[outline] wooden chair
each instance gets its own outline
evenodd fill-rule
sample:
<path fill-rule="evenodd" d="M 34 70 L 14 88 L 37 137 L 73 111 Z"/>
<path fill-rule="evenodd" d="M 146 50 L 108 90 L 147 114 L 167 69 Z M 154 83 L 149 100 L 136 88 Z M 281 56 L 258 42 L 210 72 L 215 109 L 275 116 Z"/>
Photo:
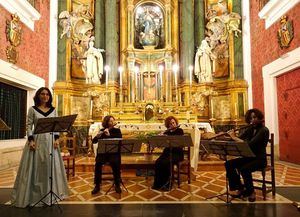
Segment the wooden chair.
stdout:
<path fill-rule="evenodd" d="M 62 158 L 65 163 L 65 167 L 68 181 L 71 173 L 72 173 L 73 178 L 75 175 L 75 159 L 76 141 L 76 137 L 74 136 L 69 137 L 71 136 L 64 135 L 62 141 L 63 146 L 62 151 L 64 152 L 68 151 L 70 155 L 64 156 Z"/>
<path fill-rule="evenodd" d="M 269 153 L 267 150 L 267 166 L 257 171 L 260 171 L 262 176 L 262 179 L 255 178 L 253 181 L 255 183 L 261 183 L 261 185 L 259 186 L 255 185 L 254 188 L 262 191 L 264 201 L 265 199 L 266 201 L 266 194 L 270 192 L 272 192 L 272 194 L 274 197 L 276 193 L 275 180 L 275 172 L 274 153 L 274 135 L 275 134 L 271 133 L 271 137 L 269 140 L 270 149 Z M 271 173 L 271 179 L 266 180 L 266 173 L 269 172 Z"/>
<path fill-rule="evenodd" d="M 181 181 L 181 175 L 186 175 L 188 179 L 188 184 L 192 183 L 191 182 L 191 174 L 190 167 L 191 169 L 190 158 L 190 147 L 187 147 L 183 149 L 184 153 L 184 158 L 183 160 L 178 162 L 173 165 L 173 174 L 172 172 L 173 178 L 172 176 L 173 182 L 176 178 L 177 182 L 179 188 L 180 187 Z"/>

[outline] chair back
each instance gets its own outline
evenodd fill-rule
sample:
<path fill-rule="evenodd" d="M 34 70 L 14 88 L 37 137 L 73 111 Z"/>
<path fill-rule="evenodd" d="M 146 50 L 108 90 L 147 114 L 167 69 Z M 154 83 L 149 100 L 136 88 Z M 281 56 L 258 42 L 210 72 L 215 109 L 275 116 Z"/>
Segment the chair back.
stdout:
<path fill-rule="evenodd" d="M 275 166 L 274 151 L 274 133 L 271 133 L 270 136 L 270 138 L 268 142 L 268 145 L 270 145 L 270 151 L 266 153 L 268 165 L 269 165 L 274 168 Z"/>

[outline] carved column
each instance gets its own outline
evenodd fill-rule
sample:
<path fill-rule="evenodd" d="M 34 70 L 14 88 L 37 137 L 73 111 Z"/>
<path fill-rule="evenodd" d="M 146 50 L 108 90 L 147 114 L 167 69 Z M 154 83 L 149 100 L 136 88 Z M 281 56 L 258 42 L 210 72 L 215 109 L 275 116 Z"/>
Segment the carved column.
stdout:
<path fill-rule="evenodd" d="M 180 53 L 180 65 L 183 79 L 184 83 L 188 83 L 189 81 L 189 71 L 188 67 L 191 65 L 194 65 L 193 61 L 194 53 L 194 7 L 193 0 L 182 0 L 181 7 L 181 13 L 180 18 L 181 28 L 180 33 L 181 31 L 180 38 L 181 36 Z"/>
<path fill-rule="evenodd" d="M 110 1 L 105 1 L 105 33 L 105 40 L 106 48 L 105 52 L 106 60 L 106 65 L 109 65 L 110 67 L 109 83 L 113 83 L 112 82 L 117 80 L 118 76 L 118 72 L 119 50 L 119 40 L 118 33 L 119 29 L 118 20 L 118 14 L 117 0 L 108 0 Z"/>
<path fill-rule="evenodd" d="M 195 2 L 194 0 L 195 8 L 195 16 L 194 20 L 195 20 L 194 24 L 195 36 L 195 46 L 198 47 L 201 45 L 201 41 L 205 38 L 205 8 L 204 1 L 200 1 L 196 0 Z M 194 52 L 195 54 L 195 51 Z"/>
<path fill-rule="evenodd" d="M 134 19 L 133 8 L 134 10 L 133 0 L 128 0 L 127 13 L 127 19 L 128 23 L 127 21 L 128 35 L 128 47 L 129 49 L 133 49 L 134 45 L 133 47 L 134 39 Z"/>
<path fill-rule="evenodd" d="M 105 46 L 105 19 L 104 4 L 104 0 L 98 0 L 96 1 L 95 2 L 95 25 L 94 23 L 95 29 L 95 47 L 98 48 L 102 48 L 102 50 Z"/>

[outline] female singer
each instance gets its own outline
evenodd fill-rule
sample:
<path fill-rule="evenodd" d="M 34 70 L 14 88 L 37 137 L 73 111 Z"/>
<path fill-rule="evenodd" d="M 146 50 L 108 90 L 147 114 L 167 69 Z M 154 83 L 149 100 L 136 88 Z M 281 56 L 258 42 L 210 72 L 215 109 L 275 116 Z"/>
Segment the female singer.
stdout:
<path fill-rule="evenodd" d="M 40 118 L 51 117 L 57 117 L 56 109 L 52 105 L 52 96 L 50 90 L 45 87 L 41 87 L 36 93 L 34 97 L 34 106 L 29 109 L 27 119 L 27 134 L 28 140 L 24 148 L 17 175 L 14 185 L 12 195 L 12 205 L 18 207 L 22 207 L 22 208 L 33 205 L 37 202 L 50 191 L 50 179 L 49 179 L 51 167 L 49 157 L 52 146 L 52 136 L 50 133 L 34 134 L 33 126 L 36 127 L 37 120 Z M 69 193 L 64 164 L 60 154 L 58 135 L 55 135 L 53 159 L 54 163 L 53 172 L 53 192 L 58 195 L 63 200 Z M 50 203 L 50 195 L 42 201 L 46 203 Z"/>
<path fill-rule="evenodd" d="M 155 165 L 155 172 L 154 183 L 152 187 L 153 189 L 160 190 L 168 190 L 171 184 L 169 181 L 170 175 L 170 150 L 167 146 L 163 151 L 162 155 L 156 160 Z M 165 125 L 167 129 L 163 134 L 166 135 L 182 135 L 184 134 L 183 129 L 179 128 L 178 121 L 175 117 L 171 116 L 170 116 L 165 119 Z M 183 160 L 184 157 L 182 148 L 176 147 L 172 149 L 172 164 L 176 163 Z"/>
<path fill-rule="evenodd" d="M 254 202 L 256 199 L 253 183 L 252 176 L 252 172 L 265 167 L 267 165 L 266 152 L 266 147 L 268 142 L 269 136 L 269 132 L 268 128 L 264 126 L 263 121 L 264 117 L 263 113 L 259 110 L 254 108 L 247 111 L 245 115 L 245 121 L 252 126 L 247 128 L 244 133 L 237 137 L 234 132 L 234 130 L 229 131 L 228 133 L 232 139 L 239 142 L 244 141 L 248 144 L 250 148 L 255 155 L 255 157 L 246 157 L 238 158 L 230 160 L 225 163 L 226 171 L 229 182 L 230 193 L 234 197 L 241 197 L 239 196 L 248 197 L 249 202 Z M 244 187 L 241 183 L 240 176 L 237 171 L 238 170 L 243 177 L 244 183 Z"/>
<path fill-rule="evenodd" d="M 120 157 L 118 153 L 106 153 L 102 154 L 97 154 L 96 158 L 95 169 L 94 178 L 94 182 L 95 186 L 91 193 L 94 194 L 98 193 L 100 190 L 100 185 L 102 181 L 102 167 L 104 163 L 109 162 L 110 166 L 112 167 L 113 173 L 114 178 L 115 190 L 117 193 L 121 193 L 120 182 Z M 100 131 L 93 139 L 93 143 L 97 143 L 99 139 L 112 138 L 122 138 L 122 135 L 120 129 L 114 127 L 115 125 L 115 118 L 112 116 L 105 116 L 102 122 L 103 127 Z"/>

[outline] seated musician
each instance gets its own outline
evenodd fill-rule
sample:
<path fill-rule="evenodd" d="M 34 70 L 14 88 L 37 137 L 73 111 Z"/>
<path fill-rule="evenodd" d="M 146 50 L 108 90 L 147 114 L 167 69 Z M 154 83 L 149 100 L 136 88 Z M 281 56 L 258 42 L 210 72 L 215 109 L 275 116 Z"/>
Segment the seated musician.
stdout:
<path fill-rule="evenodd" d="M 152 187 L 153 189 L 162 190 L 168 190 L 171 184 L 169 178 L 170 180 L 170 148 L 166 147 L 163 151 L 162 155 L 156 160 L 155 165 L 155 172 L 154 183 Z M 167 129 L 163 134 L 166 135 L 182 135 L 184 134 L 183 129 L 179 128 L 178 121 L 175 117 L 171 116 L 170 116 L 165 119 L 165 125 Z M 184 156 L 183 155 L 183 149 L 178 147 L 174 147 L 176 148 L 172 148 L 172 164 L 176 163 L 183 160 Z"/>
<path fill-rule="evenodd" d="M 96 157 L 95 169 L 94 178 L 94 182 L 95 186 L 91 193 L 94 194 L 98 193 L 100 190 L 100 186 L 102 179 L 102 167 L 104 163 L 109 162 L 110 166 L 112 167 L 115 187 L 115 191 L 118 193 L 121 193 L 120 182 L 120 157 L 118 153 L 99 153 Z M 115 118 L 112 116 L 105 116 L 102 122 L 103 127 L 99 132 L 93 139 L 92 142 L 97 144 L 99 139 L 112 138 L 122 138 L 122 135 L 120 129 L 114 127 L 115 125 Z"/>
<path fill-rule="evenodd" d="M 252 151 L 255 155 L 255 157 L 245 157 L 233 159 L 226 162 L 225 164 L 227 176 L 229 182 L 230 194 L 234 197 L 248 197 L 248 201 L 253 202 L 256 200 L 252 177 L 252 172 L 265 167 L 267 165 L 266 152 L 266 147 L 268 142 L 269 136 L 269 132 L 268 128 L 264 126 L 263 121 L 264 117 L 263 113 L 259 110 L 254 108 L 247 111 L 245 115 L 245 121 L 250 125 L 238 138 L 235 134 L 233 130 L 228 131 L 228 133 L 233 140 L 238 142 L 245 141 L 249 146 Z M 240 177 L 239 172 L 244 179 L 244 185 L 241 184 Z"/>

